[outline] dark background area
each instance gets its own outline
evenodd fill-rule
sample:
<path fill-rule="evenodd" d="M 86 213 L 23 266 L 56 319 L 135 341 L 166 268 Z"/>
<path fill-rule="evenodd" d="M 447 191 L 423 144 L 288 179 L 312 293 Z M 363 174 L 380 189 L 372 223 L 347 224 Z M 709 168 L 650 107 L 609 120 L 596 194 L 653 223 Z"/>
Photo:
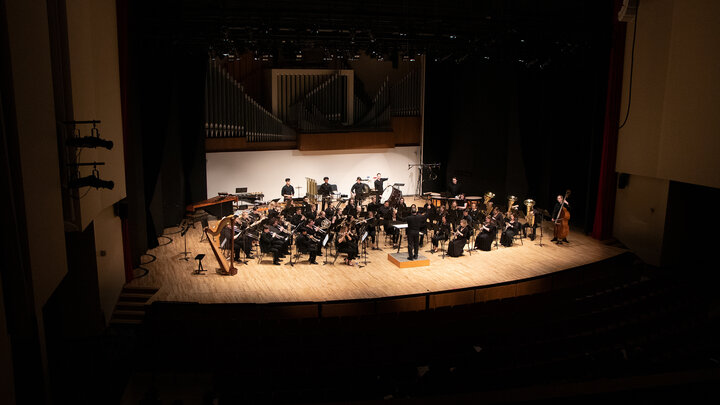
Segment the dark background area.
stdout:
<path fill-rule="evenodd" d="M 507 195 L 516 195 L 521 202 L 528 198 L 534 199 L 539 207 L 551 210 L 556 195 L 572 190 L 571 200 L 573 223 L 587 232 L 591 231 L 597 188 L 599 160 L 601 151 L 611 27 L 607 13 L 597 22 L 604 27 L 589 48 L 572 58 L 557 59 L 543 68 L 529 68 L 518 60 L 493 56 L 475 55 L 460 63 L 450 60 L 443 62 L 429 61 L 427 67 L 424 148 L 423 163 L 442 163 L 436 180 L 424 182 L 423 191 L 444 191 L 452 176 L 457 176 L 466 195 L 480 196 L 489 191 L 496 193 L 495 204 L 507 206 Z"/>

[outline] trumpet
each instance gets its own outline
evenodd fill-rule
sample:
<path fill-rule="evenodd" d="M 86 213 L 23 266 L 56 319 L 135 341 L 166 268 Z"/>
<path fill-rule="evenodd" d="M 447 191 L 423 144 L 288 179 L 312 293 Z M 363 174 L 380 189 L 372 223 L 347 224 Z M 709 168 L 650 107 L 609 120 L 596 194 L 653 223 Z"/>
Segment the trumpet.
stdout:
<path fill-rule="evenodd" d="M 285 237 L 274 232 L 270 232 L 273 238 L 275 238 L 279 239 L 283 241 L 287 241 L 288 237 Z"/>

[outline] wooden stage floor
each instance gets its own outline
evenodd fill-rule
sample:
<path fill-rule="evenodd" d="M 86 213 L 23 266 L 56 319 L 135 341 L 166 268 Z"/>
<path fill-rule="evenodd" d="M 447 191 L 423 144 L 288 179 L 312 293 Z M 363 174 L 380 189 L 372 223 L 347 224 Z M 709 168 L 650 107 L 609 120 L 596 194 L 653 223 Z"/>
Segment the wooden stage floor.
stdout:
<path fill-rule="evenodd" d="M 291 268 L 288 255 L 281 266 L 272 265 L 272 258 L 266 256 L 261 265 L 251 259 L 247 265 L 237 264 L 238 274 L 234 276 L 223 276 L 216 273 L 217 264 L 208 242 L 200 242 L 201 231 L 199 222 L 187 234 L 187 244 L 191 260 L 181 260 L 184 244 L 178 228 L 168 228 L 165 233 L 172 241 L 165 237 L 158 238 L 161 245 L 148 252 L 158 259 L 144 266 L 148 271 L 146 276 L 131 281 L 127 287 L 152 287 L 160 289 L 149 301 L 219 303 L 317 302 L 387 297 L 441 291 L 521 280 L 551 273 L 603 260 L 624 253 L 625 249 L 606 245 L 579 232 L 571 231 L 569 236 L 570 244 L 557 245 L 550 242 L 552 232 L 547 223 L 542 247 L 537 240 L 524 239 L 524 245 L 517 244 L 509 248 L 501 247 L 488 252 L 476 251 L 457 258 L 427 253 L 431 247 L 427 240 L 421 252 L 430 259 L 430 267 L 398 268 L 387 259 L 388 253 L 397 251 L 380 239 L 380 250 L 368 250 L 367 267 L 344 265 L 340 257 L 335 265 L 323 265 L 324 256 L 318 258 L 319 265 L 307 265 L 307 254 Z M 199 252 L 206 255 L 203 264 L 208 271 L 203 275 L 192 275 L 198 261 L 192 260 Z"/>

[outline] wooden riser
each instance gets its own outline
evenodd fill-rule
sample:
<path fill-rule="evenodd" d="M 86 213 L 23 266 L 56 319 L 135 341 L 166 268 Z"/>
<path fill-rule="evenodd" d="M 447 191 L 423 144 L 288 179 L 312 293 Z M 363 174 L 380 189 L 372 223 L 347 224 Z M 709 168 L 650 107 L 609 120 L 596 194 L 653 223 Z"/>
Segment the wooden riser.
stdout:
<path fill-rule="evenodd" d="M 417 259 L 411 261 L 407 259 L 407 252 L 403 252 L 399 253 L 388 253 L 388 260 L 400 268 L 409 268 L 430 266 L 430 260 L 423 255 L 419 255 Z"/>

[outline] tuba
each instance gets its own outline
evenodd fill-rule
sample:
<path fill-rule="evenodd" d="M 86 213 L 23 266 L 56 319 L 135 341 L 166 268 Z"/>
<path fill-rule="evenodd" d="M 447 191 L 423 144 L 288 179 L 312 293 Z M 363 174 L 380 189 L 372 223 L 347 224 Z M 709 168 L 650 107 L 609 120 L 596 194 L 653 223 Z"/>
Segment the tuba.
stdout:
<path fill-rule="evenodd" d="M 483 199 L 484 199 L 483 203 L 485 206 L 486 215 L 490 215 L 492 210 L 492 202 L 489 200 L 492 200 L 495 196 L 496 195 L 492 192 L 489 191 L 484 194 Z"/>
<path fill-rule="evenodd" d="M 526 219 L 527 219 L 527 223 L 530 227 L 534 227 L 535 219 L 533 209 L 534 204 L 535 206 L 535 201 L 531 199 L 526 199 L 524 202 L 527 208 Z"/>
<path fill-rule="evenodd" d="M 508 196 L 508 206 L 507 215 L 510 215 L 512 211 L 514 203 L 517 201 L 517 197 L 513 195 L 509 195 L 511 196 Z"/>

